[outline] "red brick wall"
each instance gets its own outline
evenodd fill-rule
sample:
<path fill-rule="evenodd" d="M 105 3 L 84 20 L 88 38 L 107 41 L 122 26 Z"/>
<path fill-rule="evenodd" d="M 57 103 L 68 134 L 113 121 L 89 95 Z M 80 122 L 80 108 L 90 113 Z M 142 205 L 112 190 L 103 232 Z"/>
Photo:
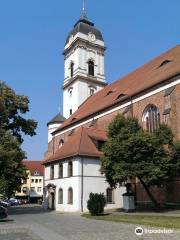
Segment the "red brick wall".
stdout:
<path fill-rule="evenodd" d="M 169 97 L 164 97 L 165 90 L 154 95 L 140 101 L 134 104 L 130 110 L 124 114 L 127 116 L 132 115 L 137 118 L 140 124 L 142 125 L 142 119 L 143 113 L 145 109 L 149 104 L 153 104 L 159 108 L 161 119 L 161 123 L 167 121 L 166 123 L 168 123 L 172 129 L 176 139 L 180 139 L 180 105 L 179 107 L 180 99 L 180 84 L 176 86 L 176 87 Z M 177 189 L 180 189 L 180 181 L 176 181 L 176 183 L 169 186 L 169 191 L 167 191 L 167 188 L 160 188 L 154 187 L 151 189 L 160 202 L 170 201 L 175 202 L 180 202 L 180 190 L 177 194 Z M 119 110 L 112 113 L 99 118 L 94 126 L 100 129 L 107 130 L 109 124 L 118 113 L 123 113 L 126 108 Z M 45 159 L 58 149 L 60 140 L 62 139 L 66 141 L 70 132 L 69 130 L 68 132 L 59 135 L 52 140 L 48 145 L 48 150 L 45 155 Z M 140 183 L 138 183 L 136 188 L 137 196 L 137 201 L 150 201 L 146 193 Z M 167 106 L 171 107 L 171 111 L 169 116 L 164 116 L 163 114 L 164 110 Z M 83 125 L 88 127 L 90 123 Z"/>

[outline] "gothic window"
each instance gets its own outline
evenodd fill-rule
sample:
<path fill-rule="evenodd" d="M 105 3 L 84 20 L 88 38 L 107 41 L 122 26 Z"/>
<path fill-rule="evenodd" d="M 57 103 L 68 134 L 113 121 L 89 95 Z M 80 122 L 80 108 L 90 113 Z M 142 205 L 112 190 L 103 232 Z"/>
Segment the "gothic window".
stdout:
<path fill-rule="evenodd" d="M 71 160 L 69 163 L 68 161 L 68 177 L 74 176 L 73 175 L 73 165 Z"/>
<path fill-rule="evenodd" d="M 88 73 L 90 76 L 94 76 L 94 62 L 91 60 L 89 60 L 88 65 Z"/>
<path fill-rule="evenodd" d="M 106 191 L 106 199 L 107 203 L 113 203 L 113 189 L 111 188 L 107 188 Z"/>
<path fill-rule="evenodd" d="M 59 204 L 63 204 L 63 189 L 61 187 L 59 190 L 58 196 L 59 194 L 58 198 L 58 202 Z"/>
<path fill-rule="evenodd" d="M 68 204 L 73 204 L 73 189 L 70 187 L 68 190 Z"/>
<path fill-rule="evenodd" d="M 73 77 L 74 73 L 74 64 L 75 63 L 71 62 L 70 67 L 70 76 Z"/>
<path fill-rule="evenodd" d="M 59 178 L 63 178 L 63 164 L 61 162 L 59 165 Z"/>
<path fill-rule="evenodd" d="M 61 148 L 63 146 L 64 142 L 64 140 L 62 138 L 59 143 L 59 148 Z"/>
<path fill-rule="evenodd" d="M 147 107 L 144 112 L 143 116 L 143 120 L 144 126 L 148 132 L 152 133 L 156 131 L 159 127 L 160 123 L 160 113 L 158 108 L 154 105 L 151 105 Z"/>
<path fill-rule="evenodd" d="M 53 180 L 54 178 L 54 166 L 51 166 L 50 169 L 50 179 Z"/>

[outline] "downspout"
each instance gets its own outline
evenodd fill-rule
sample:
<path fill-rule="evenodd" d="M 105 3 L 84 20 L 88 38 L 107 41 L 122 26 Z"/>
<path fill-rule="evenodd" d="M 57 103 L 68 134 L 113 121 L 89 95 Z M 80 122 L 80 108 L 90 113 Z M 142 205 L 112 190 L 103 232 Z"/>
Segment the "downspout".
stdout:
<path fill-rule="evenodd" d="M 83 180 L 84 182 L 83 176 L 84 172 L 84 168 L 83 163 L 84 163 L 84 159 L 82 156 L 81 161 L 81 212 L 83 212 L 83 192 L 84 194 L 83 189 L 84 183 Z"/>

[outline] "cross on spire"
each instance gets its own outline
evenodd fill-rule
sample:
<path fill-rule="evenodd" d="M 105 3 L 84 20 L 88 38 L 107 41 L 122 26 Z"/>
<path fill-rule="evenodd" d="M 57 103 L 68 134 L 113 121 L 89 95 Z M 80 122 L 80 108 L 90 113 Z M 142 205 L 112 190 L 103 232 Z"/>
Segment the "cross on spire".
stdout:
<path fill-rule="evenodd" d="M 87 18 L 87 4 L 86 0 L 83 0 L 83 4 L 82 13 L 82 18 L 88 19 Z"/>

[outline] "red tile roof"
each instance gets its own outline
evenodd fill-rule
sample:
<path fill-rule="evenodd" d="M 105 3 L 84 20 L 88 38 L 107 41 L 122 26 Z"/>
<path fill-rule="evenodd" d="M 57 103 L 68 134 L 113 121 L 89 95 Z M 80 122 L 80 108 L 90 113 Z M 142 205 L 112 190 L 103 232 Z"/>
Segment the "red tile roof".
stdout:
<path fill-rule="evenodd" d="M 30 171 L 32 176 L 37 176 L 39 175 L 35 175 L 34 173 L 35 171 L 39 171 L 40 175 L 39 176 L 44 176 L 44 169 L 43 164 L 42 166 L 43 161 L 36 161 L 24 160 L 23 163 L 25 167 L 26 165 L 26 168 Z"/>
<path fill-rule="evenodd" d="M 53 155 L 47 159 L 46 159 L 44 163 L 47 163 L 67 158 L 74 156 L 83 156 L 96 157 L 100 157 L 103 153 L 96 147 L 95 142 L 98 141 L 105 141 L 107 140 L 107 136 L 105 131 L 94 128 L 82 127 L 78 128 L 80 129 L 75 129 L 75 131 L 69 136 L 68 137 L 67 141 L 63 144 L 61 148 L 56 151 L 54 155 Z"/>
<path fill-rule="evenodd" d="M 108 108 L 116 104 L 141 92 L 157 84 L 175 76 L 180 74 L 180 45 L 173 48 L 134 71 L 110 85 L 107 86 L 103 89 L 87 99 L 70 118 L 65 121 L 58 130 L 55 131 L 54 134 L 59 131 L 68 127 L 86 118 L 90 117 L 90 116 Z"/>

